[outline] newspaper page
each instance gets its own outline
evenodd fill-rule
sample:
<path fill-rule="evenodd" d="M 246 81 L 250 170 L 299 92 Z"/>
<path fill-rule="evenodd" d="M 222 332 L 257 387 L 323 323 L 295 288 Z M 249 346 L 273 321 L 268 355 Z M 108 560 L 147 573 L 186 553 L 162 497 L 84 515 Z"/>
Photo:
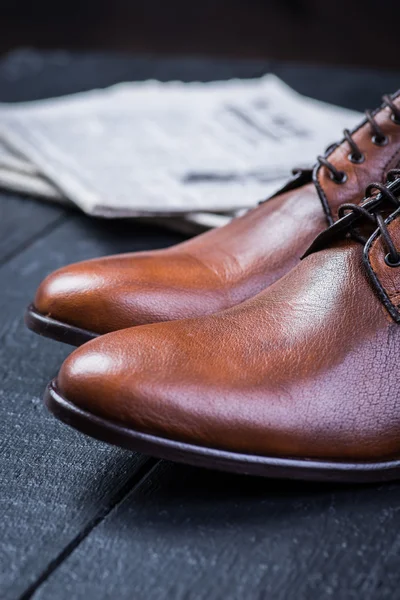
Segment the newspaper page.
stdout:
<path fill-rule="evenodd" d="M 211 216 L 211 222 L 223 224 L 234 211 L 251 207 L 281 187 L 294 167 L 311 165 L 327 145 L 340 138 L 342 128 L 354 126 L 360 117 L 358 113 L 301 96 L 272 74 L 256 80 L 235 80 L 205 83 L 160 82 L 152 81 L 120 84 L 104 90 L 96 90 L 66 97 L 16 105 L 0 104 L 0 140 L 9 151 L 15 153 L 14 166 L 9 163 L 8 178 L 24 177 L 26 188 L 36 179 L 36 192 L 58 201 L 63 196 L 88 214 L 106 217 L 165 216 L 181 218 L 196 212 L 195 220 L 207 227 L 207 213 L 223 213 Z M 0 149 L 0 179 L 5 172 Z"/>

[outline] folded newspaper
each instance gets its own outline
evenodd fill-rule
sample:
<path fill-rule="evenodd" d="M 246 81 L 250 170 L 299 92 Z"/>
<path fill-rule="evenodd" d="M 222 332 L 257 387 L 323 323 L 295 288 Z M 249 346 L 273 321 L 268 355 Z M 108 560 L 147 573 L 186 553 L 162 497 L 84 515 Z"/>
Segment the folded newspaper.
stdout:
<path fill-rule="evenodd" d="M 294 167 L 310 166 L 327 145 L 338 139 L 343 128 L 352 126 L 361 118 L 358 113 L 301 96 L 272 74 L 256 80 L 234 80 L 206 83 L 159 82 L 153 81 L 120 84 L 104 90 L 96 90 L 60 98 L 20 104 L 0 104 L 0 187 L 30 194 L 50 201 L 72 203 L 89 215 L 104 217 L 146 217 L 192 233 L 223 224 L 240 211 L 251 207 L 280 188 Z"/>

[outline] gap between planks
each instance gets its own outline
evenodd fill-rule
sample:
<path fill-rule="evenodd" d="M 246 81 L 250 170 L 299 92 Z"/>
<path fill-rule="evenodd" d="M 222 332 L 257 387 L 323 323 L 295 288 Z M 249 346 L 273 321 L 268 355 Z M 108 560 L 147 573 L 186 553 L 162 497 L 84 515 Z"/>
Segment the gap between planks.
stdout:
<path fill-rule="evenodd" d="M 63 214 L 53 219 L 55 220 L 47 224 L 40 230 L 28 238 L 20 244 L 11 252 L 7 254 L 0 258 L 0 268 L 23 252 L 31 246 L 40 239 L 44 238 L 62 225 L 70 219 L 71 215 L 67 214 Z"/>
<path fill-rule="evenodd" d="M 145 457 L 144 456 L 143 463 L 138 470 L 117 493 L 112 499 L 107 507 L 102 510 L 95 516 L 86 525 L 47 566 L 39 576 L 22 594 L 18 600 L 30 600 L 36 592 L 41 586 L 73 552 L 85 539 L 114 509 L 116 509 L 133 490 L 143 484 L 146 480 L 161 462 L 161 460 Z"/>

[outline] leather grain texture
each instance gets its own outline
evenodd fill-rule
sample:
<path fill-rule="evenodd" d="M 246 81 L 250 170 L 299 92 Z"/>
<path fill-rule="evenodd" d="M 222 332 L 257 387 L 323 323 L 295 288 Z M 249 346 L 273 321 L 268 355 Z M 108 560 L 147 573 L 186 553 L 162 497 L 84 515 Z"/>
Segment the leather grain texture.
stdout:
<path fill-rule="evenodd" d="M 400 412 L 396 391 L 400 382 L 397 366 L 400 331 L 388 315 L 369 280 L 363 259 L 363 247 L 356 242 L 343 241 L 330 248 L 309 256 L 268 289 L 239 305 L 213 315 L 127 329 L 103 336 L 74 351 L 64 364 L 58 378 L 58 388 L 65 398 L 87 411 L 139 431 L 204 446 L 252 454 L 327 459 L 379 460 L 400 455 Z"/>

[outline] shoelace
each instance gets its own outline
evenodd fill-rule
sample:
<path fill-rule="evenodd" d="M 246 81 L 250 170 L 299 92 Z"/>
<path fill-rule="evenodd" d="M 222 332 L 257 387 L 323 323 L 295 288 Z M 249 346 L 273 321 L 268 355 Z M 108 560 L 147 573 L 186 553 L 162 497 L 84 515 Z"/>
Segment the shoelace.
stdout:
<path fill-rule="evenodd" d="M 373 143 L 378 146 L 384 146 L 388 143 L 388 139 L 376 121 L 371 111 L 365 110 L 365 116 L 371 127 L 372 133 L 371 139 Z M 346 128 L 343 132 L 344 138 L 349 144 L 351 151 L 348 157 L 351 162 L 358 164 L 362 163 L 366 159 L 357 144 L 354 140 L 350 131 Z M 330 173 L 332 179 L 336 184 L 341 184 L 347 182 L 347 174 L 343 171 L 337 169 L 328 159 L 323 156 L 318 156 L 317 160 L 320 165 L 326 167 Z M 395 124 L 400 125 L 400 109 L 394 103 L 392 98 L 388 95 L 382 96 L 383 104 L 389 107 L 392 113 L 391 118 Z"/>
<path fill-rule="evenodd" d="M 338 210 L 338 220 L 318 235 L 303 255 L 302 258 L 328 247 L 339 238 L 348 236 L 363 245 L 368 243 L 370 237 L 362 234 L 359 229 L 363 221 L 372 225 L 372 233 L 378 229 L 382 235 L 382 240 L 386 250 L 385 263 L 391 267 L 400 267 L 400 249 L 397 249 L 392 239 L 385 222 L 390 214 L 400 209 L 400 168 L 390 170 L 387 174 L 387 179 L 385 184 L 375 182 L 370 184 L 366 189 L 366 195 L 362 205 L 351 203 L 342 204 Z"/>
<path fill-rule="evenodd" d="M 363 206 L 351 203 L 345 203 L 340 206 L 338 210 L 338 215 L 339 219 L 343 217 L 350 212 L 366 220 L 371 223 L 380 230 L 383 243 L 387 251 L 385 258 L 386 264 L 391 267 L 400 267 L 400 252 L 395 246 L 388 230 L 382 211 L 382 201 L 376 206 L 368 209 Z M 400 169 L 393 169 L 388 172 L 386 185 L 377 182 L 371 183 L 366 189 L 366 198 L 373 198 L 377 192 L 381 194 L 381 201 L 385 200 L 396 209 L 400 207 L 400 201 L 392 191 L 386 186 L 390 183 L 400 178 Z M 350 234 L 352 238 L 364 245 L 367 243 L 368 239 L 359 232 L 353 225 L 350 229 Z"/>

